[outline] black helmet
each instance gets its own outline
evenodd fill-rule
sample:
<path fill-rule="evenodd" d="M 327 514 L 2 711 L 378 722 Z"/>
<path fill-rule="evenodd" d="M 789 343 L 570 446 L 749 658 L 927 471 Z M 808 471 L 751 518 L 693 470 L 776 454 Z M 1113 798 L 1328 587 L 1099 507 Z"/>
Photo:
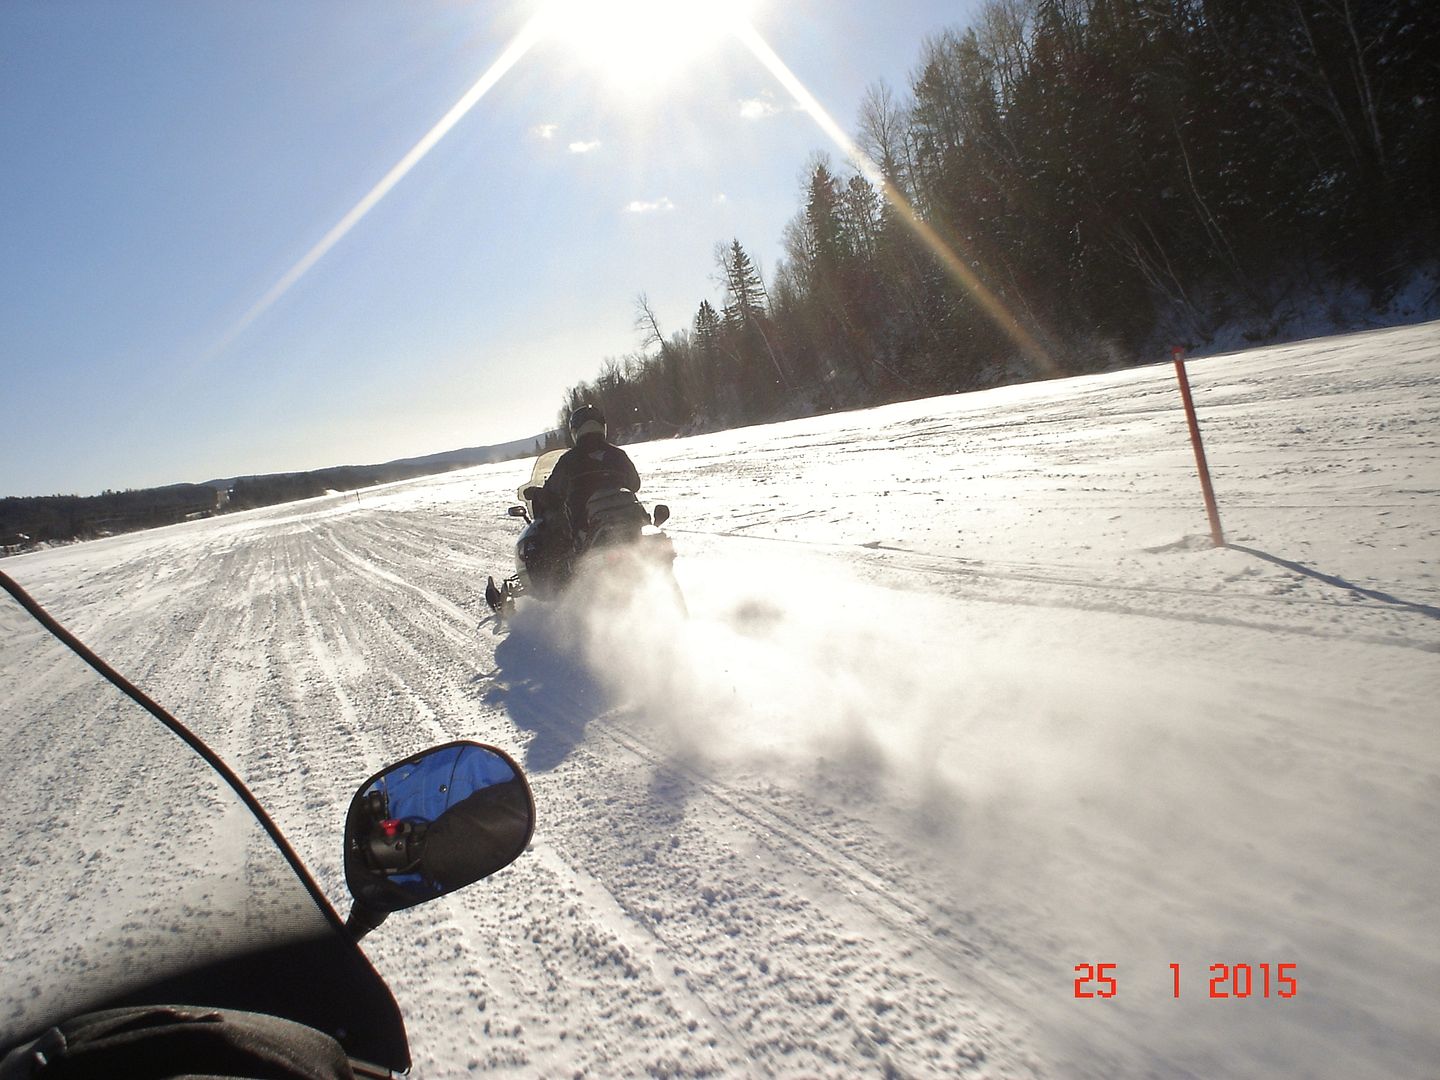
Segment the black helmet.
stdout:
<path fill-rule="evenodd" d="M 607 428 L 604 414 L 600 408 L 592 404 L 586 404 L 577 408 L 569 415 L 568 428 L 572 443 L 577 443 L 582 436 L 593 433 L 600 435 L 603 440 L 607 435 Z"/>

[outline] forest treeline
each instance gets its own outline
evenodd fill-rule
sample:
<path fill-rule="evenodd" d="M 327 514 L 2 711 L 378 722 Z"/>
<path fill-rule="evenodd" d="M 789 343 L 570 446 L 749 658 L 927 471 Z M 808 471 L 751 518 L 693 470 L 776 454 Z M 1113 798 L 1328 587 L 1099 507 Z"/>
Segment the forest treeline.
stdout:
<path fill-rule="evenodd" d="M 530 456 L 559 445 L 558 432 L 536 438 L 533 447 L 480 447 L 373 465 L 334 467 L 299 473 L 253 475 L 205 484 L 181 484 L 155 488 L 107 491 L 95 496 L 60 495 L 0 498 L 0 546 L 7 555 L 49 545 L 96 538 L 335 493 L 352 491 L 517 456 Z"/>
<path fill-rule="evenodd" d="M 111 490 L 92 496 L 64 495 L 0 498 L 0 541 L 7 553 L 163 526 L 203 517 L 359 489 L 443 470 L 424 464 L 394 463 L 377 466 L 344 466 L 300 473 L 256 475 L 213 484 L 179 484 L 156 488 Z"/>
<path fill-rule="evenodd" d="M 216 513 L 221 503 L 220 493 L 214 486 L 181 484 L 152 489 L 108 490 L 96 496 L 59 495 L 35 497 L 7 497 L 0 500 L 0 542 L 7 554 L 46 545 L 160 526 Z"/>
<path fill-rule="evenodd" d="M 566 391 L 561 415 L 583 400 L 601 404 L 619 433 L 697 431 L 1155 359 L 1164 344 L 1204 345 L 1223 326 L 1241 322 L 1261 327 L 1287 304 L 1361 288 L 1378 308 L 1440 250 L 1440 2 L 1415 0 L 989 0 L 970 28 L 943 31 L 927 40 L 905 93 L 877 83 L 867 91 L 854 140 L 869 161 L 837 167 L 818 153 L 806 169 L 800 208 L 783 233 L 784 257 L 766 281 L 738 238 L 714 249 L 724 295 L 700 301 L 689 327 L 662 328 L 643 292 L 635 301 L 641 349 L 604 362 L 599 376 Z"/>

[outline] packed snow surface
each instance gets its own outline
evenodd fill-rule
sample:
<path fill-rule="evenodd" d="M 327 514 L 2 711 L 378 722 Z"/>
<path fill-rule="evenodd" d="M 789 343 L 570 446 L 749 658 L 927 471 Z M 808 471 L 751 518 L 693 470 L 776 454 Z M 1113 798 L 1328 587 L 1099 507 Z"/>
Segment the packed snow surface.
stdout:
<path fill-rule="evenodd" d="M 1440 1065 L 1440 329 L 1436 323 L 1212 357 L 1189 365 L 1228 547 L 1213 547 L 1172 366 L 1164 364 L 633 447 L 648 503 L 667 502 L 688 619 L 658 589 L 596 610 L 524 601 L 511 625 L 498 627 L 481 599 L 486 575 L 509 571 L 518 524 L 503 514 L 529 464 L 514 462 L 11 559 L 3 567 L 102 654 L 223 752 L 268 807 L 338 908 L 346 906 L 338 836 L 350 794 L 371 771 L 427 745 L 465 736 L 507 747 L 527 767 L 541 815 L 533 849 L 492 880 L 391 920 L 363 944 L 405 1011 L 419 1078 L 492 1071 L 521 1076 L 1430 1077 Z"/>

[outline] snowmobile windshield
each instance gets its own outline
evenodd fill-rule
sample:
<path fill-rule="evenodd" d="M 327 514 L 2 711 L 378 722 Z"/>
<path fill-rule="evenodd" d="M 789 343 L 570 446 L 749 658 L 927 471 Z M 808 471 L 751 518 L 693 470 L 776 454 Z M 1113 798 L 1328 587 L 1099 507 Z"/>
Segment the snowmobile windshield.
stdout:
<path fill-rule="evenodd" d="M 240 796 L 195 750 L 53 636 L 15 597 L 0 589 L 0 805 L 8 832 L 6 870 L 0 881 L 0 1054 L 63 1020 L 89 1011 L 123 1005 L 182 1004 L 258 1011 L 294 1020 L 334 1035 L 352 1057 L 394 1069 L 409 1067 L 404 1030 L 394 1000 L 303 871 L 293 866 Z"/>
<path fill-rule="evenodd" d="M 529 481 L 517 488 L 517 497 L 523 500 L 532 518 L 535 514 L 536 509 L 525 496 L 525 492 L 530 486 L 543 487 L 560 458 L 567 452 L 564 448 L 545 452 L 535 461 Z"/>

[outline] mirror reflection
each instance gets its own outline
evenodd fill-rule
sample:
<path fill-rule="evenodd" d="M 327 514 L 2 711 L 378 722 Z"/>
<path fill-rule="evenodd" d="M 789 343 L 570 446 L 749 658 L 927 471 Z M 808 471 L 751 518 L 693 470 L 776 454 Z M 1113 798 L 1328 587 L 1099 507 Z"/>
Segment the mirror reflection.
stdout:
<path fill-rule="evenodd" d="M 500 750 L 469 741 L 433 748 L 390 767 L 368 780 L 355 795 L 347 816 L 345 862 L 347 881 L 355 899 L 379 913 L 399 910 L 464 887 L 503 868 L 520 855 L 529 842 L 535 819 L 533 799 L 519 766 Z"/>

